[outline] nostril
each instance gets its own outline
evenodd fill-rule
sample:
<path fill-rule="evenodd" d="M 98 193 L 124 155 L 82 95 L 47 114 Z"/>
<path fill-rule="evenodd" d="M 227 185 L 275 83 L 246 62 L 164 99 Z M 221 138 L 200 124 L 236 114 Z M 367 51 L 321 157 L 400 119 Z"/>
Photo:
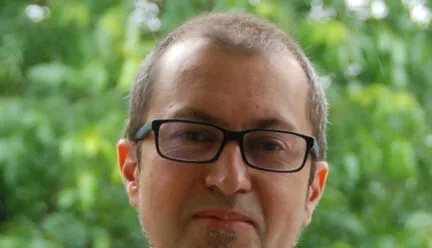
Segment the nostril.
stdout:
<path fill-rule="evenodd" d="M 210 171 L 207 175 L 205 179 L 205 185 L 210 191 L 217 192 L 221 193 L 225 195 L 232 195 L 238 193 L 244 193 L 248 192 L 251 188 L 251 182 L 248 175 L 246 168 L 243 164 L 243 168 L 239 169 L 234 166 L 224 163 L 225 164 L 214 164 Z"/>

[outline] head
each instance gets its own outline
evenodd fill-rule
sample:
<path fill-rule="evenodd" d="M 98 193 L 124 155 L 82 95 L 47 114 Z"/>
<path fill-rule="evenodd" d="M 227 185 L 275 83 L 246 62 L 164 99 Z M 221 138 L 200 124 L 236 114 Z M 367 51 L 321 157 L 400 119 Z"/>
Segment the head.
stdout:
<path fill-rule="evenodd" d="M 317 79 L 313 68 L 301 49 L 289 36 L 274 25 L 246 14 L 232 14 L 216 13 L 195 18 L 175 30 L 159 43 L 140 68 L 131 91 L 129 120 L 124 136 L 118 143 L 119 163 L 131 205 L 138 209 L 140 221 L 151 243 L 156 247 L 294 247 L 303 228 L 311 223 L 312 215 L 323 193 L 329 167 L 325 161 L 326 145 L 327 105 L 324 92 Z M 195 131 L 181 138 L 206 143 L 194 157 L 187 158 L 194 163 L 166 158 L 172 156 L 184 156 L 184 149 L 179 153 L 169 146 L 161 152 L 161 137 L 166 137 L 171 130 L 168 125 L 150 130 L 137 140 L 136 135 L 145 124 L 155 119 L 164 120 L 181 120 L 197 122 L 212 126 L 212 146 L 207 146 L 210 139 Z M 285 150 L 296 150 L 295 154 L 306 160 L 270 162 L 256 162 L 252 149 L 271 150 L 273 154 L 286 154 Z M 265 130 L 265 137 L 272 137 L 272 143 L 260 143 L 259 147 L 249 144 L 263 136 L 243 134 L 256 129 Z M 281 172 L 262 170 L 258 166 L 269 167 L 271 163 L 286 169 L 292 163 L 298 170 Z M 306 141 L 299 136 L 314 137 L 319 149 L 314 153 L 306 147 Z M 197 162 L 199 156 L 213 156 L 212 149 L 216 146 L 220 148 L 217 157 Z M 223 143 L 223 135 L 221 129 L 233 135 Z M 280 132 L 290 139 L 281 138 Z M 181 150 L 187 145 L 182 143 Z"/>

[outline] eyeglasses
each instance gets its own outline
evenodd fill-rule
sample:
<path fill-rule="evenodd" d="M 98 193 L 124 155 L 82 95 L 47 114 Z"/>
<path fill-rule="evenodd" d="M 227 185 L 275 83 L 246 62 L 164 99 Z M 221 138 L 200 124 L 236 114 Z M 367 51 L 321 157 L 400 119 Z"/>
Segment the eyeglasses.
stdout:
<path fill-rule="evenodd" d="M 294 132 L 268 129 L 253 129 L 241 131 L 232 131 L 210 124 L 192 121 L 172 119 L 165 120 L 153 120 L 144 125 L 136 134 L 134 142 L 144 139 L 152 130 L 155 136 L 155 143 L 158 154 L 162 157 L 170 160 L 189 163 L 209 163 L 217 160 L 227 142 L 232 141 L 236 141 L 239 145 L 242 157 L 245 163 L 249 166 L 260 170 L 276 172 L 296 172 L 301 170 L 304 166 L 310 151 L 314 157 L 318 157 L 319 152 L 319 148 L 315 138 Z"/>

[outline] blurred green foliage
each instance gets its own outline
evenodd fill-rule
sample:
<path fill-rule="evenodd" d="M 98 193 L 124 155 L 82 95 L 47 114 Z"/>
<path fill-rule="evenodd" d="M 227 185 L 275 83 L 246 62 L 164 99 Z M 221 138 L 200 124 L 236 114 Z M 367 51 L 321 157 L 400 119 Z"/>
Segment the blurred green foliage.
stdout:
<path fill-rule="evenodd" d="M 326 247 L 339 248 L 362 247 L 432 247 L 432 99 L 432 33 L 427 20 L 419 21 L 412 10 L 416 1 L 348 1 L 221 0 L 157 1 L 159 9 L 141 2 L 106 0 L 41 0 L 29 1 L 7 0 L 2 2 L 0 23 L 0 247 L 10 248 L 21 247 L 43 248 L 60 247 L 146 247 L 145 241 L 134 210 L 129 205 L 116 164 L 115 143 L 122 134 L 127 112 L 127 94 L 140 62 L 161 37 L 190 17 L 213 9 L 247 11 L 272 21 L 295 37 L 315 64 L 327 89 L 331 110 L 328 159 L 331 165 L 329 182 L 312 224 L 303 235 L 299 247 Z M 380 10 L 377 3 L 386 3 Z"/>

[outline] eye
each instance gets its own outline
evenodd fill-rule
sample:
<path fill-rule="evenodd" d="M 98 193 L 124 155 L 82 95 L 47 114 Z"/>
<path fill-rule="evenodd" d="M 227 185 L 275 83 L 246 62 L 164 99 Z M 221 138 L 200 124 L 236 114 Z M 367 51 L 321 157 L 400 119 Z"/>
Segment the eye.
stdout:
<path fill-rule="evenodd" d="M 189 141 L 203 141 L 207 139 L 206 135 L 204 133 L 195 131 L 185 131 L 181 133 L 180 136 L 182 138 Z"/>
<path fill-rule="evenodd" d="M 182 142 L 212 142 L 216 140 L 217 139 L 214 134 L 211 133 L 204 130 L 179 130 L 171 135 L 171 139 L 174 139 L 179 140 Z"/>
<path fill-rule="evenodd" d="M 255 140 L 251 145 L 253 149 L 264 151 L 277 151 L 284 150 L 284 146 L 285 147 L 283 143 L 277 140 L 270 140 L 266 139 L 268 140 Z"/>
<path fill-rule="evenodd" d="M 264 141 L 260 143 L 258 148 L 263 150 L 270 151 L 274 151 L 283 150 L 283 146 L 279 143 L 281 142 L 273 141 Z"/>
<path fill-rule="evenodd" d="M 249 149 L 254 150 L 258 152 L 269 152 L 282 151 L 287 149 L 287 145 L 284 141 L 277 137 L 274 137 L 274 135 L 262 135 L 258 137 L 249 137 L 251 138 L 247 140 L 247 145 Z"/>

